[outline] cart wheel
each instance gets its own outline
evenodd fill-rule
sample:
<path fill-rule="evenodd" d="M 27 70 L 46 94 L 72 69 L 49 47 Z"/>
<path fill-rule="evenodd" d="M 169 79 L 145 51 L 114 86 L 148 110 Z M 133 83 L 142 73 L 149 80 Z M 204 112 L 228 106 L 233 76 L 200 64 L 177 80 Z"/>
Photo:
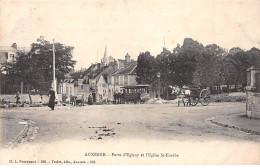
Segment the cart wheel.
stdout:
<path fill-rule="evenodd" d="M 191 105 L 194 106 L 196 106 L 199 100 L 199 98 L 197 97 L 193 97 L 195 98 L 191 98 L 190 102 L 191 100 Z"/>
<path fill-rule="evenodd" d="M 200 101 L 203 106 L 207 106 L 210 102 L 210 93 L 207 89 L 203 89 L 200 93 Z"/>

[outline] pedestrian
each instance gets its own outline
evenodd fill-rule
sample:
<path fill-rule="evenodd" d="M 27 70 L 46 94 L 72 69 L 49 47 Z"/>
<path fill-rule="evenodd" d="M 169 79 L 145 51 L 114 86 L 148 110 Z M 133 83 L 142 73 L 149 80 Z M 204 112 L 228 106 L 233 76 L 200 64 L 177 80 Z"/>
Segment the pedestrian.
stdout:
<path fill-rule="evenodd" d="M 88 99 L 88 104 L 91 105 L 93 104 L 93 101 L 92 94 L 89 94 Z"/>
<path fill-rule="evenodd" d="M 43 104 L 43 97 L 44 96 L 40 95 L 39 103 L 42 104 Z"/>
<path fill-rule="evenodd" d="M 51 88 L 49 92 L 49 102 L 48 107 L 49 107 L 53 110 L 54 110 L 55 104 L 55 92 L 51 86 Z"/>
<path fill-rule="evenodd" d="M 17 105 L 22 103 L 18 100 L 20 100 L 20 96 L 19 92 L 17 92 L 15 97 L 16 99 L 16 103 Z"/>

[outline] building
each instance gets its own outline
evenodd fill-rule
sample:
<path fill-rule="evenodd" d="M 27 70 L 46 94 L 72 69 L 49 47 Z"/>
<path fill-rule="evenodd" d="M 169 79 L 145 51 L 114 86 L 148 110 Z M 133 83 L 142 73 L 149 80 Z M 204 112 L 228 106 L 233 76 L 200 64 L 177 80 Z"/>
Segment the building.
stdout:
<path fill-rule="evenodd" d="M 129 54 L 127 53 L 124 60 L 120 59 L 117 60 L 112 57 L 111 56 L 107 57 L 107 48 L 105 47 L 104 57 L 102 58 L 100 63 L 96 63 L 91 65 L 87 70 L 72 73 L 64 82 L 62 87 L 63 89 L 63 94 L 72 95 L 84 95 L 86 99 L 90 94 L 93 98 L 94 102 L 113 101 L 115 92 L 120 92 L 122 86 L 129 85 L 133 85 L 137 84 L 136 79 L 136 74 L 135 70 L 137 66 L 137 61 L 132 60 Z"/>
<path fill-rule="evenodd" d="M 20 53 L 27 53 L 31 50 L 30 49 L 29 47 L 18 47 L 16 43 L 14 43 L 10 46 L 0 46 L 0 70 L 1 68 L 0 77 L 0 94 L 8 93 L 12 93 L 16 92 L 16 87 L 13 83 L 13 85 L 8 84 L 7 80 L 6 79 L 6 73 L 9 73 L 5 71 L 5 63 L 11 63 L 11 64 L 15 62 L 17 58 L 22 54 Z"/>
<path fill-rule="evenodd" d="M 14 43 L 10 46 L 0 46 L 0 64 L 7 63 L 5 62 L 12 63 L 17 59 L 17 56 L 18 58 L 21 54 L 22 53 L 27 53 L 31 50 L 30 49 L 29 47 L 18 47 L 16 43 Z"/>

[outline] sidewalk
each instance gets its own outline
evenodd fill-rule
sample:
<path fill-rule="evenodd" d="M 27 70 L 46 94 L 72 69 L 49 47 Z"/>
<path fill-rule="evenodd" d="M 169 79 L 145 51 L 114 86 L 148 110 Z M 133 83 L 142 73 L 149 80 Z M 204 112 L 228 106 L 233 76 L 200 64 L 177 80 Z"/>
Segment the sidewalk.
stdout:
<path fill-rule="evenodd" d="M 245 113 L 232 113 L 234 114 L 224 115 L 219 115 L 215 117 L 216 118 L 210 120 L 211 123 L 224 127 L 226 127 L 234 129 L 247 133 L 254 135 L 260 135 L 260 120 L 259 118 L 251 119 L 247 117 Z"/>

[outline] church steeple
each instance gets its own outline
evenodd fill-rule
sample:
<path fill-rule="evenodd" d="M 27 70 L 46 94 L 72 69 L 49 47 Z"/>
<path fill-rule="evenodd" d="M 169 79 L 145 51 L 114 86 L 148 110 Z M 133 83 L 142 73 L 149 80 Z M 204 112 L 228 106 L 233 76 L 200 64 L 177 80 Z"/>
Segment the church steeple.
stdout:
<path fill-rule="evenodd" d="M 105 46 L 105 50 L 103 60 L 105 64 L 109 63 L 106 61 L 108 61 L 107 58 L 107 46 Z"/>
<path fill-rule="evenodd" d="M 105 46 L 104 58 L 106 58 L 107 52 L 107 46 Z"/>
<path fill-rule="evenodd" d="M 101 65 L 102 67 L 108 65 L 107 51 L 107 46 L 105 46 L 104 56 L 102 60 L 101 58 Z"/>

